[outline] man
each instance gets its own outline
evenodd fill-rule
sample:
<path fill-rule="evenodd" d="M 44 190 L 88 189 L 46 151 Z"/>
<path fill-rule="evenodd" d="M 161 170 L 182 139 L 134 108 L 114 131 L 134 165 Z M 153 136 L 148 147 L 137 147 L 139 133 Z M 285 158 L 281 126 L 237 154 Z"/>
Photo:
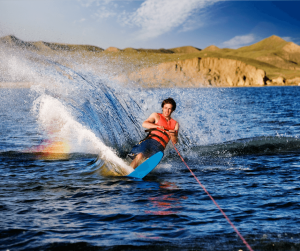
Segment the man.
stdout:
<path fill-rule="evenodd" d="M 142 125 L 145 128 L 149 129 L 149 133 L 147 137 L 138 144 L 134 146 L 128 156 L 133 159 L 132 163 L 129 165 L 135 169 L 143 160 L 150 157 L 156 153 L 164 150 L 170 139 L 171 139 L 174 144 L 176 144 L 178 140 L 178 134 L 179 126 L 178 122 L 171 118 L 171 114 L 176 108 L 176 102 L 172 98 L 168 98 L 162 102 L 162 114 L 158 113 L 152 113 L 149 118 L 144 121 Z"/>

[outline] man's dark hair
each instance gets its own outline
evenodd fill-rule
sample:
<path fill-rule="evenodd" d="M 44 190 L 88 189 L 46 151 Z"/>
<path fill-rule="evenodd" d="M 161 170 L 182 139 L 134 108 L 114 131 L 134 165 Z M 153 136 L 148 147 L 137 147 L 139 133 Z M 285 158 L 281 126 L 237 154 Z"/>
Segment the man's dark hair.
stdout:
<path fill-rule="evenodd" d="M 169 98 L 164 100 L 162 103 L 161 107 L 163 108 L 165 104 L 171 104 L 172 106 L 172 111 L 175 111 L 176 107 L 176 103 L 173 99 L 169 97 Z"/>

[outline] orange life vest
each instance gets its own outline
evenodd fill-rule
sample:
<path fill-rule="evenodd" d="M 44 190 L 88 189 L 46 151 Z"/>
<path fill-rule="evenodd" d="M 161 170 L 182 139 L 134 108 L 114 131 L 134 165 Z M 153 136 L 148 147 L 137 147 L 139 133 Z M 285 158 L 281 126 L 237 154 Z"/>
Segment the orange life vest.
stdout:
<path fill-rule="evenodd" d="M 160 143 L 161 143 L 165 148 L 170 139 L 166 132 L 158 128 L 150 132 L 149 138 L 152 138 L 156 140 Z M 164 128 L 164 129 L 169 130 L 174 130 L 177 122 L 173 119 L 171 118 L 168 122 L 162 114 L 158 113 L 158 114 L 160 117 L 159 121 L 156 124 L 156 125 L 165 127 Z"/>

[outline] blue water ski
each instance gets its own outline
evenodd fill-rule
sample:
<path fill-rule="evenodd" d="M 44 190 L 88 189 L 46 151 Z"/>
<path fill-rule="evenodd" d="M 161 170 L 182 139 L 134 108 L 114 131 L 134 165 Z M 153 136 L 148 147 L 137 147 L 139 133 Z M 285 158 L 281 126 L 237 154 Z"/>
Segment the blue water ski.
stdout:
<path fill-rule="evenodd" d="M 133 172 L 128 175 L 127 176 L 127 177 L 136 178 L 142 179 L 143 178 L 153 170 L 159 163 L 163 156 L 163 152 L 160 151 L 149 158 L 136 168 Z"/>

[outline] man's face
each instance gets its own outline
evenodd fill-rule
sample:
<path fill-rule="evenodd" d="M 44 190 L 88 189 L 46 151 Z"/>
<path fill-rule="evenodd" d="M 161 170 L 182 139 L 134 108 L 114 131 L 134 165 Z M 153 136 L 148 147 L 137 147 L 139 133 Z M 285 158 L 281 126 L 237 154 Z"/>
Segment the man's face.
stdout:
<path fill-rule="evenodd" d="M 162 109 L 163 110 L 163 114 L 165 117 L 169 117 L 171 115 L 173 107 L 172 104 L 165 104 Z"/>

